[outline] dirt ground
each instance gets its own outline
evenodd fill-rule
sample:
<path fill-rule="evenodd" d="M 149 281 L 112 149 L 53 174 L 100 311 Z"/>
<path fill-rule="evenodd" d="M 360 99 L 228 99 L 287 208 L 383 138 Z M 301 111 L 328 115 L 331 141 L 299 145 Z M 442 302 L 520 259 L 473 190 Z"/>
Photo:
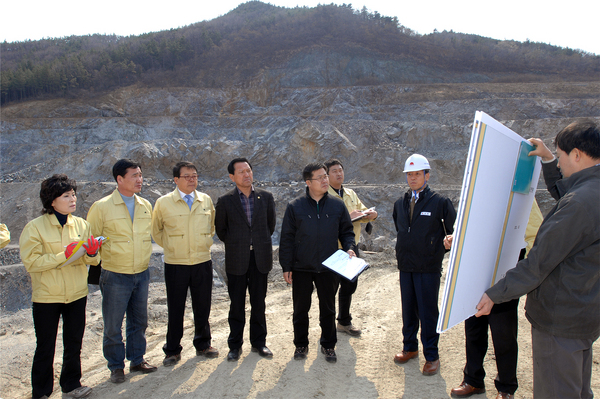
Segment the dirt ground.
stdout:
<path fill-rule="evenodd" d="M 167 314 L 164 284 L 151 283 L 146 360 L 159 367 L 157 372 L 145 375 L 138 373 L 129 374 L 126 366 L 126 383 L 114 384 L 108 381 L 109 373 L 102 352 L 102 323 L 99 291 L 89 294 L 87 310 L 87 326 L 82 354 L 83 384 L 94 388 L 90 398 L 358 398 L 448 398 L 452 387 L 460 383 L 465 359 L 463 324 L 456 326 L 441 335 L 440 346 L 441 371 L 438 375 L 425 377 L 420 372 L 424 362 L 423 354 L 403 365 L 396 365 L 392 359 L 402 346 L 398 273 L 392 257 L 381 254 L 366 255 L 372 267 L 361 275 L 351 310 L 356 324 L 362 328 L 363 334 L 358 339 L 339 332 L 337 348 L 338 360 L 335 364 L 327 363 L 319 350 L 318 342 L 319 334 L 317 298 L 314 293 L 311 312 L 310 350 L 306 361 L 293 360 L 293 338 L 291 289 L 283 281 L 280 270 L 273 270 L 267 300 L 268 347 L 275 353 L 273 359 L 264 359 L 251 352 L 246 327 L 243 354 L 238 362 L 226 361 L 228 328 L 227 319 L 229 303 L 225 288 L 214 288 L 211 318 L 213 345 L 221 352 L 217 359 L 197 358 L 192 344 L 193 322 L 190 306 L 186 314 L 182 359 L 175 367 L 162 367 Z M 30 309 L 0 318 L 0 398 L 30 398 L 30 369 L 35 346 L 35 339 Z M 516 398 L 532 398 L 532 372 L 530 324 L 525 320 L 522 299 L 520 307 L 518 380 L 520 385 Z M 493 351 L 490 347 L 486 361 L 486 394 L 473 397 L 479 399 L 496 397 L 493 381 L 496 373 Z M 594 356 L 592 389 L 600 393 L 600 350 L 596 341 Z M 58 380 L 62 355 L 62 337 L 59 333 L 55 366 L 55 391 L 51 398 L 60 398 Z"/>

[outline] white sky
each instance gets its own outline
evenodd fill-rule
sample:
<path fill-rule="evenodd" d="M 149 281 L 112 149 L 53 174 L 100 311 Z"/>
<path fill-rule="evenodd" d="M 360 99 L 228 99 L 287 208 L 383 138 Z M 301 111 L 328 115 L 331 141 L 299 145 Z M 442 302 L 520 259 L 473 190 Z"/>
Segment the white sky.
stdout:
<path fill-rule="evenodd" d="M 600 55 L 600 27 L 598 23 L 600 12 L 600 0 L 573 0 L 566 2 L 559 2 L 535 0 L 508 0 L 493 2 L 482 0 L 407 0 L 361 0 L 357 1 L 309 0 L 271 0 L 265 2 L 284 7 L 306 6 L 313 7 L 319 4 L 352 4 L 354 9 L 361 9 L 365 4 L 371 12 L 377 11 L 384 16 L 397 16 L 401 24 L 421 34 L 431 33 L 434 29 L 476 34 L 497 39 L 542 42 L 563 47 L 569 47 Z M 58 37 L 99 33 L 126 36 L 175 28 L 224 15 L 245 0 L 169 0 L 165 1 L 117 0 L 88 1 L 76 0 L 29 0 L 25 1 L 4 1 L 2 7 L 2 21 L 0 25 L 0 42 L 9 41 L 35 40 L 47 37 Z"/>

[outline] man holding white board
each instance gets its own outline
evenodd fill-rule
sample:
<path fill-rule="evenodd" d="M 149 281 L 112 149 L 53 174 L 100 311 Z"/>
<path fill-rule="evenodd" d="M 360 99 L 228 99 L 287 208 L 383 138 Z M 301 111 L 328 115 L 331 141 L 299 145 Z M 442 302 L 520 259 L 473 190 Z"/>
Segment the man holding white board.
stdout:
<path fill-rule="evenodd" d="M 558 202 L 550 211 L 540 227 L 534 244 L 527 258 L 521 261 L 483 295 L 478 305 L 476 316 L 488 315 L 494 303 L 502 303 L 527 294 L 526 316 L 532 325 L 532 340 L 534 383 L 534 398 L 563 397 L 591 398 L 592 346 L 600 334 L 600 276 L 598 272 L 600 252 L 600 130 L 597 124 L 591 121 L 582 121 L 569 124 L 555 138 L 557 160 L 540 139 L 529 140 L 537 148 L 529 154 L 542 157 L 544 176 L 548 190 Z"/>

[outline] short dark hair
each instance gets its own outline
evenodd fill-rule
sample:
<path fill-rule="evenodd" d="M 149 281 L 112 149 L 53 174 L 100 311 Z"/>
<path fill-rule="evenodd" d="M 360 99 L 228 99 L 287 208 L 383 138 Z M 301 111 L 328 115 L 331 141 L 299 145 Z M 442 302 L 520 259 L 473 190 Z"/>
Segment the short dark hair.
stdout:
<path fill-rule="evenodd" d="M 337 165 L 339 165 L 344 169 L 343 165 L 340 160 L 339 160 L 335 158 L 325 162 L 326 171 L 329 172 L 329 170 L 332 166 Z"/>
<path fill-rule="evenodd" d="M 554 141 L 556 146 L 566 153 L 568 154 L 575 148 L 576 148 L 594 159 L 600 159 L 600 130 L 597 124 L 590 120 L 582 120 L 584 121 L 573 122 L 560 131 L 557 135 Z"/>
<path fill-rule="evenodd" d="M 67 174 L 54 174 L 54 175 L 46 179 L 41 183 L 40 196 L 43 208 L 41 212 L 43 214 L 51 214 L 55 213 L 52 203 L 55 199 L 72 190 L 76 192 L 77 191 L 76 180 L 68 178 Z"/>
<path fill-rule="evenodd" d="M 187 161 L 181 161 L 176 164 L 173 169 L 173 177 L 180 177 L 180 172 L 183 167 L 193 169 L 197 172 L 197 170 L 196 166 L 192 163 Z"/>
<path fill-rule="evenodd" d="M 244 157 L 240 157 L 238 158 L 234 158 L 229 164 L 227 168 L 228 172 L 230 175 L 234 175 L 235 173 L 235 164 L 244 162 L 248 163 L 249 166 L 252 171 L 252 166 L 249 161 L 245 158 Z"/>
<path fill-rule="evenodd" d="M 113 176 L 116 182 L 118 176 L 124 177 L 127 174 L 127 170 L 131 168 L 140 168 L 141 171 L 141 165 L 129 159 L 120 159 L 114 164 L 113 169 Z"/>
<path fill-rule="evenodd" d="M 311 179 L 314 171 L 321 169 L 327 170 L 326 166 L 322 163 L 314 162 L 316 163 L 311 163 L 307 165 L 306 166 L 303 171 L 303 181 L 306 181 Z"/>

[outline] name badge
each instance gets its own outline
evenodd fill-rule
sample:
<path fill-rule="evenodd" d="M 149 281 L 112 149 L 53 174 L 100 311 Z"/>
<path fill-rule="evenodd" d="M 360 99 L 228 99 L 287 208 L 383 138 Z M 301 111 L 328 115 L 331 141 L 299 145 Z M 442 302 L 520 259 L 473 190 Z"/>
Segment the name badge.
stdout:
<path fill-rule="evenodd" d="M 419 215 L 426 216 L 431 216 L 431 212 L 421 212 L 421 214 Z"/>

